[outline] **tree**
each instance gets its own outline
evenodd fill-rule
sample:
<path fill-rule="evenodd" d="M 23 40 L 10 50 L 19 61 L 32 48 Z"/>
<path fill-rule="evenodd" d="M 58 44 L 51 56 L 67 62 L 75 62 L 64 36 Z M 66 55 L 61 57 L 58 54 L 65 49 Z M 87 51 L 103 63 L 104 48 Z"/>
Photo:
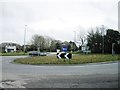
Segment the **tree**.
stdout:
<path fill-rule="evenodd" d="M 43 36 L 36 34 L 32 37 L 31 43 L 32 41 L 32 45 L 31 48 L 34 48 L 32 46 L 37 47 L 38 50 L 42 51 L 46 50 L 44 51 L 56 51 L 57 49 L 61 49 L 61 41 L 59 40 L 55 40 L 48 36 Z"/>
<path fill-rule="evenodd" d="M 114 52 L 115 50 L 115 53 L 120 53 L 120 33 L 117 31 L 112 29 L 108 29 L 106 30 L 106 34 L 103 34 L 103 32 L 100 33 L 101 30 L 102 32 L 101 28 L 99 28 L 97 27 L 95 31 L 93 29 L 89 32 L 88 33 L 87 39 L 88 43 L 88 45 L 93 53 L 102 53 L 104 50 L 104 53 L 112 53 L 112 48 Z"/>
<path fill-rule="evenodd" d="M 94 33 L 93 29 L 89 32 L 88 33 L 87 37 L 88 45 L 93 53 L 101 53 L 102 51 L 102 34 L 100 33 L 100 29 L 96 27 L 96 31 Z"/>
<path fill-rule="evenodd" d="M 37 46 L 38 50 L 43 51 L 45 48 L 45 40 L 44 36 L 40 36 L 36 34 L 32 37 L 32 44 L 36 46 Z"/>
<path fill-rule="evenodd" d="M 29 49 L 28 47 L 28 51 L 36 51 L 37 50 L 37 46 L 36 46 L 32 44 L 32 46 L 31 44 Z"/>
<path fill-rule="evenodd" d="M 62 49 L 60 48 L 61 46 L 61 41 L 59 40 L 52 40 L 50 48 L 52 52 L 53 50 L 54 52 L 58 49 Z"/>
<path fill-rule="evenodd" d="M 47 36 L 45 36 L 45 45 L 46 51 L 49 51 L 50 53 L 50 47 L 53 39 L 51 37 Z"/>
<path fill-rule="evenodd" d="M 113 50 L 114 48 L 115 53 L 120 53 L 120 47 L 119 49 L 120 45 L 120 42 L 119 44 L 120 38 L 120 33 L 118 31 L 111 29 L 107 29 L 107 32 L 105 38 L 105 52 L 108 53 L 112 53 L 112 44 L 114 43 L 115 44 Z"/>
<path fill-rule="evenodd" d="M 56 49 L 61 49 L 61 44 L 62 43 L 58 42 L 56 44 Z"/>
<path fill-rule="evenodd" d="M 83 46 L 86 41 L 86 36 L 82 34 L 80 34 L 79 37 L 79 41 L 80 41 Z"/>
<path fill-rule="evenodd" d="M 71 49 L 74 53 L 74 51 L 77 51 L 77 47 L 75 43 L 75 42 L 70 41 L 70 43 L 69 41 Z"/>

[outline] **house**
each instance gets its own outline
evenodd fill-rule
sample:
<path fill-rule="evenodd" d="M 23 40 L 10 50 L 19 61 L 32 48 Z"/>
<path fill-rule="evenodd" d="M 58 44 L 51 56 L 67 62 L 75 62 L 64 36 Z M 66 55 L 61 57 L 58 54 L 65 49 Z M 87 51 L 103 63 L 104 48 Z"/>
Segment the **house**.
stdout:
<path fill-rule="evenodd" d="M 0 52 L 4 52 L 2 53 L 7 52 L 14 52 L 21 51 L 22 50 L 22 46 L 21 46 L 18 44 L 10 42 L 3 42 L 5 43 L 1 43 L 0 46 Z"/>
<path fill-rule="evenodd" d="M 5 52 L 16 52 L 16 46 L 5 46 Z"/>

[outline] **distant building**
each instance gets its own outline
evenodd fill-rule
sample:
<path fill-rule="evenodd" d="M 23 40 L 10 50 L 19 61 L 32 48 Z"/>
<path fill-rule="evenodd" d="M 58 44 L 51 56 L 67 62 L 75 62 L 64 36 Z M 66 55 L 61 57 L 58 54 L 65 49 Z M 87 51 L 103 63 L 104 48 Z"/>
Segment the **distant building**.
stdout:
<path fill-rule="evenodd" d="M 16 46 L 5 46 L 5 52 L 16 52 Z"/>
<path fill-rule="evenodd" d="M 82 44 L 84 45 L 81 45 L 81 51 L 86 54 L 91 53 L 91 50 L 89 50 L 89 46 L 86 45 L 86 44 Z"/>
<path fill-rule="evenodd" d="M 22 46 L 18 44 L 10 42 L 4 42 L 6 43 L 1 43 L 0 46 L 0 52 L 18 52 L 22 50 Z"/>
<path fill-rule="evenodd" d="M 84 44 L 82 45 L 81 46 L 81 50 L 84 51 L 88 50 L 90 48 L 86 45 Z"/>

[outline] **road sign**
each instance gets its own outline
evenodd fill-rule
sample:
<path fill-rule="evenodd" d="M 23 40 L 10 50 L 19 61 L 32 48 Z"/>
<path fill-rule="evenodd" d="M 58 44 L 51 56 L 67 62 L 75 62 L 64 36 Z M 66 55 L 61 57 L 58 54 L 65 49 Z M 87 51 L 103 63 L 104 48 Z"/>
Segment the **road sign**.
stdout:
<path fill-rule="evenodd" d="M 69 47 L 65 44 L 62 44 L 61 47 L 61 51 L 63 52 L 67 52 L 67 47 Z"/>
<path fill-rule="evenodd" d="M 67 53 L 61 52 L 59 53 L 57 53 L 57 58 L 60 59 L 62 58 L 67 59 L 71 59 L 72 58 L 72 54 L 71 53 Z"/>
<path fill-rule="evenodd" d="M 63 47 L 62 50 L 63 52 L 67 52 L 67 48 L 65 47 Z"/>

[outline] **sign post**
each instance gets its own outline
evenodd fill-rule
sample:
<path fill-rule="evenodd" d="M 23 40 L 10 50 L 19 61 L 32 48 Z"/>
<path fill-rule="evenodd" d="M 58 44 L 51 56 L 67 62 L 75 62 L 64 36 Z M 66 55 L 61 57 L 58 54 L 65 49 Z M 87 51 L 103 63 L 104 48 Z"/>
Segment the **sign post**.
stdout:
<path fill-rule="evenodd" d="M 71 53 L 59 52 L 61 53 L 57 53 L 57 58 L 59 59 L 69 59 L 69 61 L 72 57 L 72 54 Z M 66 60 L 64 60 L 64 61 L 65 61 Z"/>

